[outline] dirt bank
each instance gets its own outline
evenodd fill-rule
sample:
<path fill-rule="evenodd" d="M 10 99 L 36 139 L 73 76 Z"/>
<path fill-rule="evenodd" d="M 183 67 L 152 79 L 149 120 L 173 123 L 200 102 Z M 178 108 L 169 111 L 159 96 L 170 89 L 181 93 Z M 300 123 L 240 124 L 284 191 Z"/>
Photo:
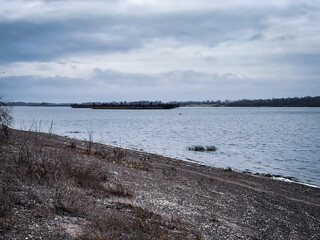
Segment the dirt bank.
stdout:
<path fill-rule="evenodd" d="M 0 238 L 5 239 L 36 239 L 156 239 L 320 239 L 320 189 L 299 184 L 279 181 L 266 177 L 210 167 L 161 156 L 63 137 L 51 134 L 35 133 L 11 130 L 9 139 L 4 139 L 1 144 L 0 191 L 1 204 L 0 211 Z"/>

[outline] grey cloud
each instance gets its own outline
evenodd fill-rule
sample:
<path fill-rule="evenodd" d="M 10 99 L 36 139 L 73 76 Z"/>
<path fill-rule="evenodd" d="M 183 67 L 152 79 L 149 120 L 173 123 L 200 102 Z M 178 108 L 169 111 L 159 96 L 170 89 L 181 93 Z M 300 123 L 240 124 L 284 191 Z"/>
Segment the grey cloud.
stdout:
<path fill-rule="evenodd" d="M 265 59 L 266 63 L 269 62 L 277 62 L 282 65 L 285 66 L 290 66 L 293 72 L 292 73 L 288 73 L 288 75 L 293 73 L 294 75 L 299 76 L 300 79 L 302 79 L 301 82 L 309 77 L 311 77 L 307 75 L 312 75 L 317 76 L 318 80 L 319 78 L 320 70 L 319 65 L 320 67 L 320 51 L 316 51 L 313 53 L 285 53 L 281 55 L 271 56 Z"/>
<path fill-rule="evenodd" d="M 319 53 L 307 54 L 299 54 L 293 55 L 293 59 L 300 63 L 313 64 L 318 64 L 316 65 L 320 66 L 320 51 Z"/>
<path fill-rule="evenodd" d="M 294 35 L 283 35 L 273 38 L 274 41 L 280 41 L 295 40 L 296 38 L 296 36 Z"/>
<path fill-rule="evenodd" d="M 92 79 L 99 80 L 101 84 L 106 85 L 114 85 L 126 87 L 164 87 L 168 88 L 177 87 L 177 88 L 184 87 L 202 86 L 223 85 L 221 84 L 230 85 L 235 83 L 240 79 L 235 75 L 230 73 L 226 73 L 221 75 L 214 73 L 210 74 L 203 72 L 198 72 L 190 70 L 182 71 L 172 71 L 164 73 L 156 74 L 143 74 L 125 73 L 116 71 L 108 70 L 95 69 Z"/>
<path fill-rule="evenodd" d="M 245 29 L 253 29 L 258 30 L 263 28 L 263 25 L 258 22 L 256 16 L 243 17 L 217 13 L 198 14 L 176 15 L 144 16 L 128 17 L 130 16 L 114 17 L 109 16 L 99 17 L 77 18 L 57 20 L 50 20 L 40 23 L 33 21 L 2 21 L 0 24 L 0 51 L 2 55 L 0 62 L 5 63 L 19 61 L 47 61 L 79 53 L 98 53 L 125 52 L 135 48 L 141 48 L 147 43 L 154 39 L 175 39 L 178 43 L 177 48 L 189 44 L 198 44 L 212 47 L 223 41 L 229 40 L 235 37 L 235 32 L 240 32 Z"/>
<path fill-rule="evenodd" d="M 252 41 L 263 39 L 265 36 L 262 34 L 259 33 L 254 35 L 249 39 Z"/>
<path fill-rule="evenodd" d="M 59 21 L 39 23 L 31 22 L 0 22 L 0 51 L 2 54 L 0 63 L 20 61 L 46 61 L 77 53 L 85 52 L 102 52 L 125 51 L 134 47 L 140 46 L 139 39 L 134 38 L 128 39 L 124 36 L 120 36 L 116 39 L 100 39 L 94 34 L 102 32 L 106 32 L 114 36 L 118 34 L 109 29 L 113 27 L 112 19 L 106 19 L 103 21 L 87 21 L 72 19 L 67 22 Z M 98 26 L 94 27 L 96 23 Z"/>
<path fill-rule="evenodd" d="M 93 79 L 99 80 L 101 85 L 108 85 L 125 86 L 123 87 L 131 86 L 129 87 L 136 86 L 153 86 L 158 85 L 158 77 L 154 75 L 139 74 L 131 73 L 126 73 L 110 70 L 104 70 L 104 71 L 98 68 L 97 67 L 94 71 L 93 75 Z"/>
<path fill-rule="evenodd" d="M 255 33 L 247 40 L 251 41 L 264 39 L 263 31 L 271 24 L 268 20 L 276 18 L 286 22 L 286 17 L 290 19 L 302 15 L 308 15 L 310 9 L 299 5 L 288 9 L 272 11 L 258 9 L 239 9 L 215 11 L 206 11 L 191 13 L 166 13 L 155 15 L 143 15 L 95 16 L 91 15 L 85 16 L 81 15 L 62 18 L 45 19 L 40 22 L 36 19 L 31 20 L 5 21 L 0 21 L 0 50 L 1 54 L 0 63 L 7 63 L 21 61 L 48 61 L 76 54 L 106 54 L 114 52 L 127 52 L 133 49 L 141 48 L 154 39 L 173 39 L 177 42 L 176 48 L 193 44 L 214 47 L 225 41 L 242 41 L 243 34 L 249 30 Z M 273 38 L 277 40 L 292 40 L 292 34 Z"/>

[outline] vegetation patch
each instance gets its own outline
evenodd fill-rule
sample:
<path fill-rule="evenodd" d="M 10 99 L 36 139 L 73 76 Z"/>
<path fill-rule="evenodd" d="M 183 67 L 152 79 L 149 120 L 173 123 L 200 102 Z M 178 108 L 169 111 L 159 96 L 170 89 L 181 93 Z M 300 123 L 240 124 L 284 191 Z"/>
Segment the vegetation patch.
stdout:
<path fill-rule="evenodd" d="M 193 145 L 195 146 L 191 146 L 187 148 L 190 151 L 216 151 L 217 149 L 216 147 L 212 145 L 205 146 L 197 145 Z"/>
<path fill-rule="evenodd" d="M 206 146 L 206 151 L 216 151 L 217 149 L 215 146 L 211 145 L 210 146 Z"/>

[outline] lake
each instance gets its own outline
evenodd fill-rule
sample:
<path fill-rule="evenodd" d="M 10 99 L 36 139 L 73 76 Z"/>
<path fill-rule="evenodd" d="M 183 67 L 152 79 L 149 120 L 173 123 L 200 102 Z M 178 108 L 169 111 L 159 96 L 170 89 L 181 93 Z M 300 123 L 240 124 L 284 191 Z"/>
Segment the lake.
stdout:
<path fill-rule="evenodd" d="M 92 132 L 94 141 L 131 149 L 135 149 L 223 168 L 230 167 L 235 170 L 257 173 L 267 173 L 289 177 L 294 177 L 294 181 L 320 186 L 320 108 L 226 108 L 186 107 L 169 110 L 108 110 L 74 109 L 67 107 L 13 107 L 14 127 L 18 129 L 28 129 L 32 126 L 37 128 L 44 132 L 48 132 L 53 121 L 53 133 L 81 139 L 89 139 L 89 132 Z M 195 145 L 213 145 L 217 147 L 217 152 L 200 152 L 188 151 L 188 147 Z"/>

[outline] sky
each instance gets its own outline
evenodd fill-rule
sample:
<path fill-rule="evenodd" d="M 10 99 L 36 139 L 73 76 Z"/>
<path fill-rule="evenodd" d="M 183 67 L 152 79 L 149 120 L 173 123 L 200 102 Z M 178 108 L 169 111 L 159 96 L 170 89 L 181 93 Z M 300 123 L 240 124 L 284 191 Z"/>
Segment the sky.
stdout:
<path fill-rule="evenodd" d="M 320 96 L 320 0 L 227 0 L 73 0 L 11 0 L 0 2 L 0 96 L 9 101 L 43 102 L 129 101 L 146 100 L 154 101 L 223 100 L 315 96 Z"/>

